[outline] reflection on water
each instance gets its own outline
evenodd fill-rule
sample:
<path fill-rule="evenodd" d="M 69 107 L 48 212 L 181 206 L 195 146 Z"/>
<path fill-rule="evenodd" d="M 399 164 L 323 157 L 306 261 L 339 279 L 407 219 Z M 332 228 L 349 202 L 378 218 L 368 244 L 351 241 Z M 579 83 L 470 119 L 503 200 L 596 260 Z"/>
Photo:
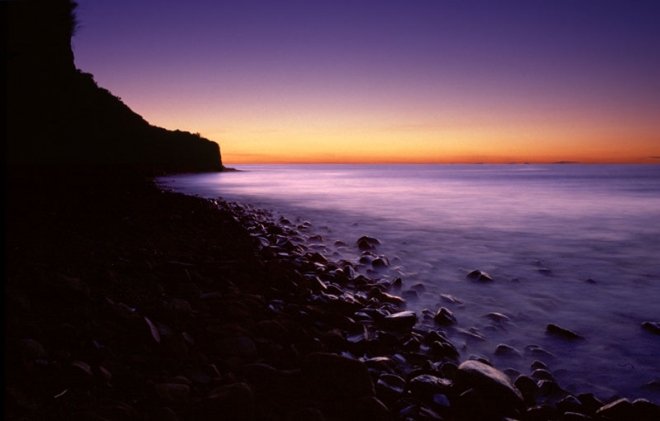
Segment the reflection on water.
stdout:
<path fill-rule="evenodd" d="M 448 333 L 462 351 L 462 359 L 472 354 L 485 356 L 501 367 L 512 367 L 526 374 L 535 356 L 500 361 L 493 351 L 502 342 L 521 350 L 536 344 L 557 357 L 545 360 L 566 388 L 594 392 L 605 400 L 617 394 L 660 401 L 660 393 L 643 385 L 653 380 L 660 381 L 660 337 L 640 329 L 641 322 L 660 320 L 660 166 L 591 165 L 245 165 L 237 172 L 166 177 L 158 181 L 165 187 L 202 196 L 246 203 L 273 210 L 277 216 L 310 221 L 325 240 L 326 254 L 357 261 L 357 251 L 333 248 L 334 239 L 351 244 L 365 233 L 381 239 L 381 251 L 394 263 L 389 271 L 377 275 L 384 278 L 403 277 L 405 288 L 420 283 L 427 289 L 416 302 L 409 302 L 410 309 L 449 307 L 458 318 L 460 328 L 477 328 L 488 340 L 474 343 L 456 331 Z M 554 323 L 582 333 L 588 340 L 570 345 L 545 335 L 545 325 Z M 477 267 L 496 278 L 493 284 L 469 283 L 464 274 Z M 511 320 L 503 325 L 481 316 L 495 311 L 506 314 Z M 452 304 L 442 301 L 439 294 L 451 294 L 462 302 Z"/>

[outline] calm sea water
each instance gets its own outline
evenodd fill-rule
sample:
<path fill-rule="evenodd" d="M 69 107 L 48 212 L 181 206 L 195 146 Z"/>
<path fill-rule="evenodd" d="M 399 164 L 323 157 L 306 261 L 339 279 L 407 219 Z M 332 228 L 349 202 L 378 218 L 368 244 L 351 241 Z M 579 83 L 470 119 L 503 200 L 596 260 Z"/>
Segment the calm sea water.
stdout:
<path fill-rule="evenodd" d="M 244 165 L 236 172 L 165 177 L 157 180 L 164 188 L 207 197 L 254 205 L 296 222 L 309 221 L 314 229 L 304 235 L 320 235 L 325 239 L 321 245 L 316 237 L 308 242 L 331 258 L 359 261 L 357 248 L 336 246 L 336 239 L 351 245 L 363 234 L 378 238 L 382 244 L 379 250 L 392 263 L 388 270 L 368 274 L 377 279 L 403 278 L 403 290 L 423 287 L 418 300 L 408 300 L 409 310 L 449 308 L 458 319 L 458 325 L 447 332 L 465 359 L 472 355 L 485 356 L 501 369 L 512 368 L 529 375 L 531 362 L 543 359 L 563 387 L 574 393 L 591 392 L 604 399 L 622 396 L 633 398 L 643 397 L 660 403 L 660 391 L 648 383 L 660 381 L 660 337 L 641 328 L 642 321 L 660 321 L 660 165 Z M 551 322 L 580 333 L 588 339 L 571 343 L 548 335 L 544 329 Z M 466 280 L 466 274 L 476 268 L 487 272 L 496 280 L 490 284 Z M 498 344 L 504 343 L 521 351 L 522 358 L 498 357 L 494 352 Z M 509 316 L 510 321 L 499 325 L 482 316 L 495 311 Z M 530 356 L 524 349 L 534 344 L 555 357 Z M 486 340 L 473 340 L 460 330 L 472 329 Z M 447 303 L 440 295 L 449 294 L 461 302 Z"/>

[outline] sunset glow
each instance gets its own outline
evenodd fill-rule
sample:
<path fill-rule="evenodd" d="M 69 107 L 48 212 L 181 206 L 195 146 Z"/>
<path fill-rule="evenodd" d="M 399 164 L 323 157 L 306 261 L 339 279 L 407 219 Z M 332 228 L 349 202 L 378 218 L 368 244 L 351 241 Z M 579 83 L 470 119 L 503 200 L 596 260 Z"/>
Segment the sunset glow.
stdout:
<path fill-rule="evenodd" d="M 660 34 L 657 2 L 453 2 L 435 1 L 341 2 L 195 2 L 80 0 L 77 12 L 81 25 L 73 42 L 76 64 L 153 125 L 195 132 L 220 144 L 224 163 L 505 163 L 575 161 L 583 162 L 660 163 Z"/>

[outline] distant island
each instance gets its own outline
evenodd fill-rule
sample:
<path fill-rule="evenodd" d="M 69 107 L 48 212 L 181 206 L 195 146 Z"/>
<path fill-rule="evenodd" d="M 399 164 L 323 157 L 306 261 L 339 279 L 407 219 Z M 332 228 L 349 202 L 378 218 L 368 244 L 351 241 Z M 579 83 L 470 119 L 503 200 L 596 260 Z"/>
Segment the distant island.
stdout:
<path fill-rule="evenodd" d="M 77 26 L 75 11 L 78 4 L 70 0 L 24 0 L 3 2 L 8 17 L 7 68 L 7 165 L 15 172 L 32 172 L 34 168 L 47 168 L 51 170 L 78 168 L 102 170 L 109 168 L 126 168 L 150 175 L 178 172 L 222 171 L 223 169 L 219 145 L 197 134 L 153 126 L 106 89 L 98 86 L 92 75 L 75 67 L 71 41 Z"/>

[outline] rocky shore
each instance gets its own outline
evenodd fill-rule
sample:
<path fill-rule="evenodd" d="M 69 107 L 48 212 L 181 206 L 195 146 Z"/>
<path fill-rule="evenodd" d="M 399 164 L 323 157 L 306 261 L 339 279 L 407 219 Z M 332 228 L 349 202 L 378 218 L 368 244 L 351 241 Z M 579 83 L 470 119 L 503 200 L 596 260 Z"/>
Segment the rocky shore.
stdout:
<path fill-rule="evenodd" d="M 103 182 L 80 178 L 64 187 L 62 183 L 12 184 L 7 194 L 5 365 L 5 420 L 487 420 L 660 420 L 660 406 L 643 399 L 602 402 L 589 393 L 574 396 L 562 389 L 544 363 L 536 360 L 527 373 L 512 373 L 485 360 L 464 355 L 446 337 L 443 331 L 455 321 L 450 309 L 433 308 L 418 314 L 407 310 L 405 300 L 397 295 L 402 280 L 385 281 L 360 275 L 352 262 L 335 261 L 294 240 L 308 229 L 306 222 L 273 221 L 265 211 L 158 190 L 150 181 Z M 377 265 L 378 239 L 363 237 L 350 244 Z"/>

